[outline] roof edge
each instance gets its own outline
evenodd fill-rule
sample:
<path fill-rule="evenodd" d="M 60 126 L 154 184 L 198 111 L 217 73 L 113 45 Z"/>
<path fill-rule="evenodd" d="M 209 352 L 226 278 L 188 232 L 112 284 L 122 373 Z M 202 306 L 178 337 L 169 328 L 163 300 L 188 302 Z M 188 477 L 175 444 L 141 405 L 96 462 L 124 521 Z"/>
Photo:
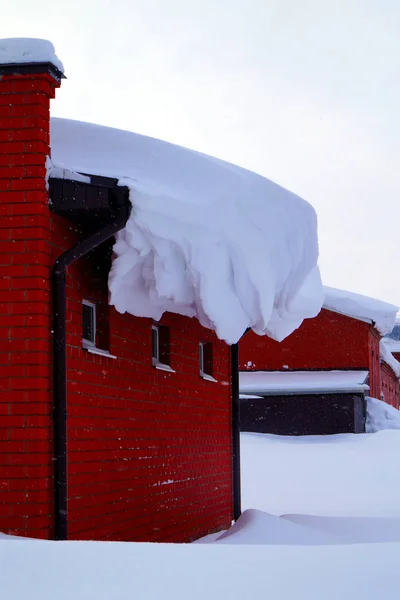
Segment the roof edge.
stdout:
<path fill-rule="evenodd" d="M 66 77 L 52 62 L 32 62 L 30 63 L 12 63 L 0 64 L 0 76 L 13 75 L 47 74 L 51 75 L 60 84 L 62 79 L 66 79 Z"/>

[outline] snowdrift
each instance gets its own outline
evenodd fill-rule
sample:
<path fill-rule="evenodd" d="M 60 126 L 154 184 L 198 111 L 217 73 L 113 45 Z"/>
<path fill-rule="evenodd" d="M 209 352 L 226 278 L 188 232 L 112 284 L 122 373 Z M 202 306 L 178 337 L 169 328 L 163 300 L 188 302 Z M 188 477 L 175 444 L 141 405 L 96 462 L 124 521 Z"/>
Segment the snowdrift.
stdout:
<path fill-rule="evenodd" d="M 380 400 L 369 397 L 367 400 L 367 414 L 366 429 L 367 433 L 374 433 L 386 429 L 400 429 L 400 411 Z"/>
<path fill-rule="evenodd" d="M 268 514 L 262 511 L 253 509 L 249 509 L 244 511 L 238 520 L 230 529 L 219 536 L 214 543 L 223 544 L 244 544 L 303 545 L 316 545 L 335 544 L 340 543 L 340 539 L 333 534 L 322 533 L 306 526 L 292 522 L 283 518 Z"/>

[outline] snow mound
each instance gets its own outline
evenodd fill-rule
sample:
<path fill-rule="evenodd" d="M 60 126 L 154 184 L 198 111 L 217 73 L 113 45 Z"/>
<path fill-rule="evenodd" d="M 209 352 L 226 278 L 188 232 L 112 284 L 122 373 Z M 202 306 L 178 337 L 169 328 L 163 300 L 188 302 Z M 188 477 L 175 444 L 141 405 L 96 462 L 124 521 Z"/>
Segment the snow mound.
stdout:
<path fill-rule="evenodd" d="M 240 517 L 229 530 L 225 532 L 216 539 L 214 543 L 225 544 L 246 544 L 301 545 L 320 545 L 341 543 L 339 538 L 333 534 L 320 532 L 301 524 L 293 523 L 280 517 L 275 516 L 255 509 L 249 509 L 244 511 Z"/>
<path fill-rule="evenodd" d="M 220 160 L 158 140 L 128 132 L 70 120 L 51 119 L 51 144 L 53 165 L 62 169 L 117 178 L 120 184 L 128 187 L 133 208 L 125 229 L 119 233 L 114 248 L 115 255 L 109 279 L 110 301 L 119 312 L 159 320 L 166 311 L 197 318 L 203 326 L 214 329 L 219 337 L 230 343 L 236 343 L 248 327 L 280 341 L 302 324 L 303 319 L 316 316 L 322 307 L 323 293 L 318 267 L 317 221 L 314 209 L 302 199 L 261 176 Z"/>
<path fill-rule="evenodd" d="M 392 331 L 396 321 L 396 315 L 398 311 L 398 307 L 376 299 L 346 291 L 324 286 L 325 297 L 324 308 L 358 319 L 371 321 L 382 335 L 386 335 Z"/>
<path fill-rule="evenodd" d="M 51 63 L 62 73 L 64 73 L 64 68 L 62 63 L 55 54 L 55 49 L 51 42 L 43 39 L 27 38 L 9 38 L 0 40 L 0 65 L 35 63 Z"/>
<path fill-rule="evenodd" d="M 343 543 L 357 544 L 368 543 L 373 543 L 400 542 L 400 517 L 338 517 L 307 515 L 282 515 L 281 518 L 306 527 L 335 536 L 341 539 Z"/>
<path fill-rule="evenodd" d="M 391 350 L 386 338 L 385 338 L 380 341 L 380 354 L 382 359 L 390 366 L 397 378 L 400 378 L 400 364 L 398 360 L 394 357 Z"/>
<path fill-rule="evenodd" d="M 367 433 L 375 433 L 381 430 L 388 429 L 400 429 L 400 411 L 380 400 L 368 397 L 367 400 L 367 412 L 366 429 Z"/>

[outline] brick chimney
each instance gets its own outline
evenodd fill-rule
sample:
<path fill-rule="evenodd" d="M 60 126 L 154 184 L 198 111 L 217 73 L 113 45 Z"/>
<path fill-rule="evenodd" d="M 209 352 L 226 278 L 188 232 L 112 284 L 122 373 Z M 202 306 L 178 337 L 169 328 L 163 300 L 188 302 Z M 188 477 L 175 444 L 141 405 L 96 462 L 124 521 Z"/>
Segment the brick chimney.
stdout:
<path fill-rule="evenodd" d="M 38 537 L 52 537 L 52 526 L 51 363 L 50 278 L 51 265 L 50 218 L 46 180 L 46 162 L 50 152 L 50 101 L 54 96 L 62 77 L 62 65 L 55 55 L 52 45 L 44 40 L 12 39 L 0 41 L 0 324 L 0 531 Z"/>

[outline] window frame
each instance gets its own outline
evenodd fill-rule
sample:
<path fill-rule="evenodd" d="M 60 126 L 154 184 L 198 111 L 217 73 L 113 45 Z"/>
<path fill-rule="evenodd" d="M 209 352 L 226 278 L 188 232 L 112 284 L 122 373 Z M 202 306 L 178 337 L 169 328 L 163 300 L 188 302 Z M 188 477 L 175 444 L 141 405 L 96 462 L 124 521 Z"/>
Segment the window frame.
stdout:
<path fill-rule="evenodd" d="M 152 365 L 157 369 L 174 373 L 174 369 L 171 368 L 170 345 L 170 328 L 164 325 L 152 324 Z M 154 332 L 156 332 L 156 343 L 154 347 L 153 338 Z"/>
<path fill-rule="evenodd" d="M 159 357 L 160 353 L 159 342 L 159 330 L 158 326 L 154 325 L 152 325 L 152 361 L 153 365 L 159 364 Z M 154 344 L 154 340 L 155 338 L 155 342 Z"/>
<path fill-rule="evenodd" d="M 93 329 L 93 339 L 94 341 L 84 338 L 83 315 L 83 309 L 82 312 L 82 346 L 85 348 L 96 348 L 96 335 L 97 323 L 96 304 L 90 301 L 83 299 L 82 302 L 82 306 L 86 306 L 92 309 L 91 313 Z"/>
<path fill-rule="evenodd" d="M 201 342 L 199 344 L 199 364 L 200 376 L 202 376 L 205 374 L 204 367 L 204 344 L 205 343 Z"/>
<path fill-rule="evenodd" d="M 81 301 L 82 306 L 87 306 L 91 308 L 92 312 L 94 341 L 87 339 L 83 337 L 83 311 L 82 314 L 82 348 L 91 354 L 102 356 L 109 358 L 115 359 L 118 357 L 111 354 L 109 350 L 99 348 L 96 344 L 97 340 L 96 339 L 98 332 L 97 323 L 98 313 L 97 308 L 100 306 L 95 303 L 85 299 Z"/>
<path fill-rule="evenodd" d="M 217 381 L 213 376 L 213 347 L 212 342 L 208 342 L 201 341 L 199 344 L 199 373 L 201 378 L 208 381 L 217 382 Z M 206 354 L 204 353 L 206 349 Z"/>

